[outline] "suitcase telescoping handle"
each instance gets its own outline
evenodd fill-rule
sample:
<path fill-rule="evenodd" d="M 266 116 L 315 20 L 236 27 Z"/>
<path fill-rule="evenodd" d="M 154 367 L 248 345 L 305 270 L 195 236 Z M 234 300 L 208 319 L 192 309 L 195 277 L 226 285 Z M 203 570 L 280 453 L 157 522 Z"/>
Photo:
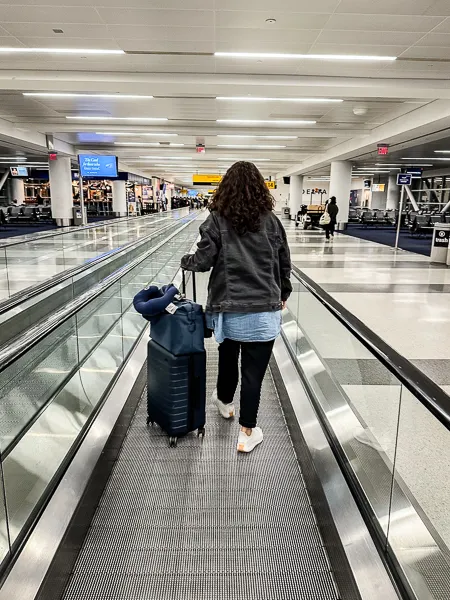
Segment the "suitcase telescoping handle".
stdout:
<path fill-rule="evenodd" d="M 192 280 L 193 296 L 192 300 L 195 302 L 197 301 L 196 286 L 196 281 L 195 272 L 192 272 Z M 186 273 L 184 269 L 182 271 L 182 292 L 186 297 Z"/>

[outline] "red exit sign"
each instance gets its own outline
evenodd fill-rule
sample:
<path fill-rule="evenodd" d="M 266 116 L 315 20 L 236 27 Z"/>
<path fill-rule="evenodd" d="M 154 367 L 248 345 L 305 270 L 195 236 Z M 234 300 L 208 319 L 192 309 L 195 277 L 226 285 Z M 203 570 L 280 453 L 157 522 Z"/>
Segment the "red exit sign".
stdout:
<path fill-rule="evenodd" d="M 383 156 L 388 155 L 389 150 L 389 146 L 385 144 L 381 144 L 379 145 L 378 146 L 378 155 L 382 155 Z"/>

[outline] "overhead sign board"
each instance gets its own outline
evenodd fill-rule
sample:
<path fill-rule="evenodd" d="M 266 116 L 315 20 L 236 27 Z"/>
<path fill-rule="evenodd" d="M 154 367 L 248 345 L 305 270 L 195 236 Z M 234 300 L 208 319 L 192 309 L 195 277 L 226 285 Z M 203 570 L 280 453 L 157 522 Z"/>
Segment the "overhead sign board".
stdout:
<path fill-rule="evenodd" d="M 19 166 L 15 167 L 10 167 L 10 173 L 12 177 L 28 177 L 28 171 L 27 167 Z"/>
<path fill-rule="evenodd" d="M 193 185 L 212 186 L 218 185 L 222 179 L 222 175 L 218 174 L 193 174 Z"/>
<path fill-rule="evenodd" d="M 397 185 L 405 185 L 410 186 L 412 182 L 412 175 L 410 174 L 405 174 L 399 173 L 397 176 Z"/>
<path fill-rule="evenodd" d="M 383 156 L 388 155 L 389 149 L 389 145 L 387 144 L 378 144 L 378 155 Z"/>
<path fill-rule="evenodd" d="M 118 174 L 117 163 L 117 157 L 109 155 L 86 155 L 80 154 L 79 157 L 80 172 L 82 177 L 87 178 L 102 178 L 106 179 L 113 178 L 117 178 Z"/>
<path fill-rule="evenodd" d="M 373 184 L 372 187 L 372 192 L 384 192 L 385 190 L 385 184 Z"/>
<path fill-rule="evenodd" d="M 268 188 L 269 189 L 276 189 L 276 182 L 274 181 L 265 181 L 266 185 Z"/>

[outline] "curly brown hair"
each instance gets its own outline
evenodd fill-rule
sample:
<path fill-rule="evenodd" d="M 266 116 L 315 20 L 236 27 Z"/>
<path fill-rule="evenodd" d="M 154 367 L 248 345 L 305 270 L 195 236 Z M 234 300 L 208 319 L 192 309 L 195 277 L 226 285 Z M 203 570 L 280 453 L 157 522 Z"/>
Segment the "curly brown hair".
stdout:
<path fill-rule="evenodd" d="M 253 163 L 240 161 L 230 167 L 218 187 L 210 206 L 210 211 L 216 211 L 231 222 L 234 229 L 240 236 L 250 232 L 257 232 L 260 228 L 260 221 L 262 215 L 273 210 L 275 202 L 266 185 L 263 176 Z"/>

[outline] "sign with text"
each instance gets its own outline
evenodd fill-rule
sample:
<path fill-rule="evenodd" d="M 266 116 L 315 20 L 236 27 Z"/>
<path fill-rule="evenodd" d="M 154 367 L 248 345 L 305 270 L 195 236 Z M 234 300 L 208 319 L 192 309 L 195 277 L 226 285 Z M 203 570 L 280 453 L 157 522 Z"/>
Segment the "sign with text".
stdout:
<path fill-rule="evenodd" d="M 385 190 L 385 184 L 373 184 L 372 187 L 372 192 L 384 192 Z"/>
<path fill-rule="evenodd" d="M 383 156 L 388 155 L 389 149 L 389 145 L 387 144 L 378 144 L 378 155 L 379 155 Z"/>
<path fill-rule="evenodd" d="M 218 174 L 193 174 L 193 185 L 211 186 L 218 185 L 222 179 L 222 175 Z"/>
<path fill-rule="evenodd" d="M 397 185 L 406 185 L 410 186 L 412 182 L 412 175 L 410 174 L 402 174 L 400 172 L 397 176 Z"/>
<path fill-rule="evenodd" d="M 79 161 L 81 176 L 85 178 L 102 178 L 106 179 L 113 178 L 117 178 L 118 174 L 117 165 L 117 157 L 109 155 L 84 155 L 82 154 L 78 156 Z"/>
<path fill-rule="evenodd" d="M 449 248 L 450 242 L 450 229 L 441 229 L 437 228 L 434 232 L 434 247 Z"/>
<path fill-rule="evenodd" d="M 276 189 L 276 182 L 274 181 L 265 181 L 266 185 L 268 188 L 269 189 Z"/>

